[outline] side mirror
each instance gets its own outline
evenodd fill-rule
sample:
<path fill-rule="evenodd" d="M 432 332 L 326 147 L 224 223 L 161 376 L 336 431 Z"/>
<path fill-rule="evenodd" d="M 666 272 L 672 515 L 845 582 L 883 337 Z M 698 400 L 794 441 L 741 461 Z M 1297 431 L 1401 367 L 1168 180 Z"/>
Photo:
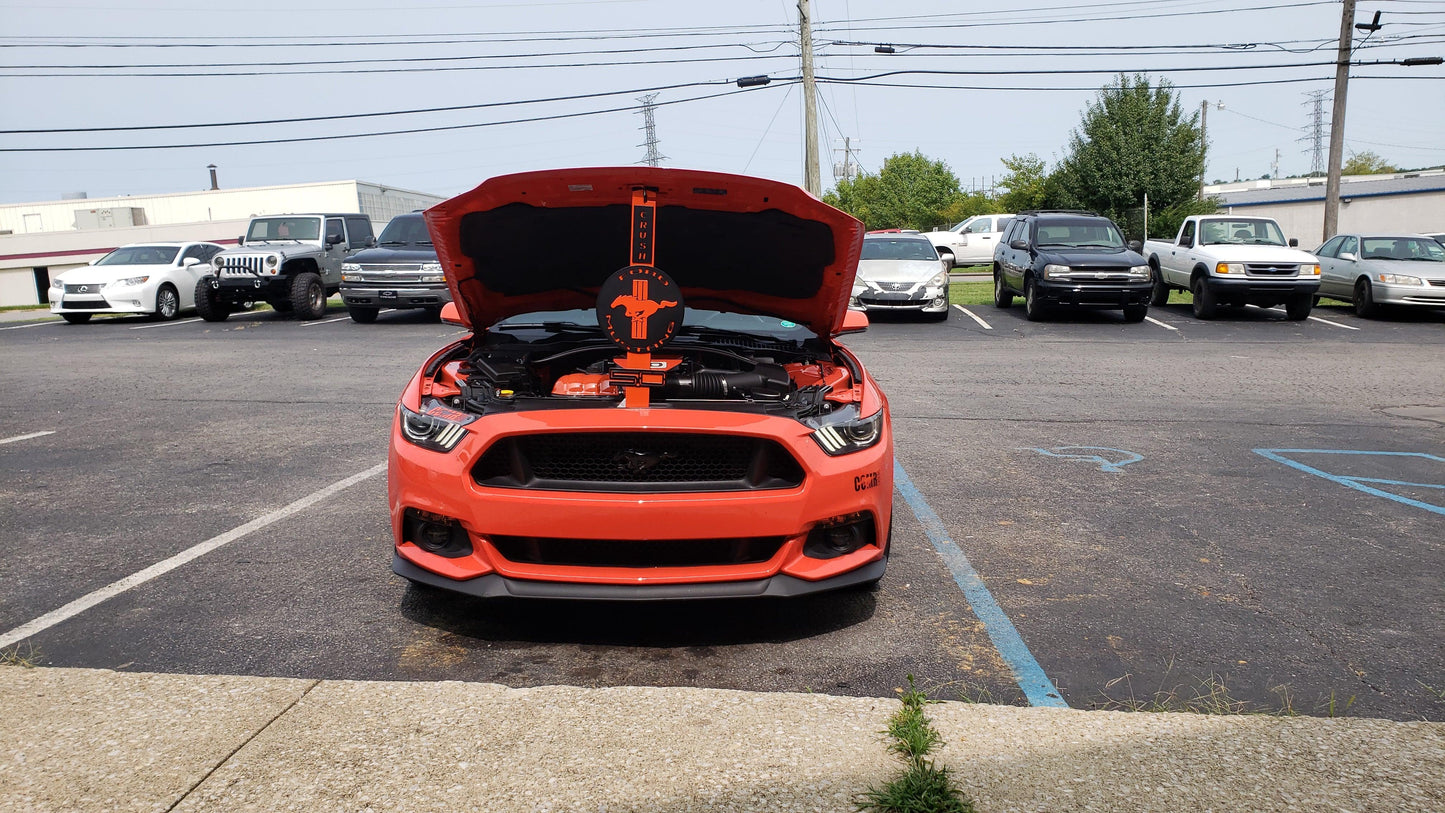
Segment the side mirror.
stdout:
<path fill-rule="evenodd" d="M 455 302 L 448 302 L 443 307 L 440 314 L 441 321 L 458 326 L 467 327 L 460 317 L 459 310 Z"/>
<path fill-rule="evenodd" d="M 377 246 L 377 241 L 374 235 L 368 238 L 365 244 L 368 248 Z"/>
<path fill-rule="evenodd" d="M 1350 252 L 1342 252 L 1338 255 L 1338 259 L 1345 261 L 1354 262 L 1358 259 L 1356 255 Z"/>
<path fill-rule="evenodd" d="M 1289 247 L 1293 248 L 1297 248 L 1299 244 L 1298 238 L 1289 238 L 1288 243 Z"/>
<path fill-rule="evenodd" d="M 1129 250 L 1136 252 L 1141 252 L 1143 246 L 1142 241 L 1136 240 L 1132 240 L 1127 243 Z"/>
<path fill-rule="evenodd" d="M 194 257 L 185 257 L 182 263 L 183 267 L 190 267 L 194 265 L 198 264 L 202 261 L 198 258 Z"/>
<path fill-rule="evenodd" d="M 237 238 L 237 246 L 241 246 L 245 245 L 245 235 L 241 235 L 241 236 Z"/>
<path fill-rule="evenodd" d="M 846 312 L 840 335 L 858 333 L 864 332 L 869 326 L 869 319 L 864 311 L 851 309 Z M 442 317 L 445 318 L 445 310 Z"/>
<path fill-rule="evenodd" d="M 1029 246 L 1028 241 L 1021 239 L 1015 239 L 1009 243 L 1010 248 L 1017 250 L 1027 250 Z"/>
<path fill-rule="evenodd" d="M 345 241 L 343 235 L 337 235 L 333 234 L 326 237 L 325 243 L 328 247 L 337 245 Z"/>

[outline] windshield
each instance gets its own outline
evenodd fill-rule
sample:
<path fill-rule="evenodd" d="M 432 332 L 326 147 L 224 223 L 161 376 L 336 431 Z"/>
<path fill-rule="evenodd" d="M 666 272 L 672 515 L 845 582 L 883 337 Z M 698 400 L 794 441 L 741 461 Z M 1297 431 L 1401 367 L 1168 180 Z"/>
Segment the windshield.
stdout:
<path fill-rule="evenodd" d="M 280 218 L 263 218 L 252 221 L 246 238 L 246 242 L 254 242 L 274 240 L 290 240 L 294 241 L 319 239 L 320 229 L 320 218 L 282 217 Z"/>
<path fill-rule="evenodd" d="M 1401 237 L 1363 237 L 1360 259 L 1387 259 L 1435 262 L 1445 262 L 1445 247 L 1433 239 Z"/>
<path fill-rule="evenodd" d="M 931 242 L 925 239 L 909 238 L 866 238 L 863 243 L 861 260 L 916 260 L 937 262 L 939 257 Z"/>
<path fill-rule="evenodd" d="M 1040 247 L 1097 248 L 1121 249 L 1125 247 L 1125 242 L 1121 234 L 1111 221 L 1098 219 L 1080 219 L 1042 222 L 1037 224 L 1036 245 Z"/>
<path fill-rule="evenodd" d="M 421 216 L 399 216 L 392 219 L 383 230 L 379 240 L 379 244 L 404 245 L 432 245 L 431 237 L 424 220 Z"/>
<path fill-rule="evenodd" d="M 1201 234 L 1200 244 L 1258 244 L 1286 246 L 1286 242 L 1278 226 L 1274 221 L 1265 219 L 1209 219 L 1201 222 L 1200 230 Z"/>
<path fill-rule="evenodd" d="M 95 262 L 95 265 L 167 265 L 172 263 L 180 248 L 171 246 L 126 246 L 115 250 Z"/>
<path fill-rule="evenodd" d="M 814 338 L 815 334 L 797 323 L 768 316 L 714 311 L 690 308 L 684 308 L 683 331 L 693 328 L 741 333 L 795 341 L 801 341 Z M 516 335 L 518 331 L 530 327 L 555 333 L 557 328 L 563 329 L 580 328 L 601 332 L 596 311 L 592 309 L 563 310 L 530 312 L 509 317 L 497 323 L 490 330 L 506 329 L 510 335 Z"/>

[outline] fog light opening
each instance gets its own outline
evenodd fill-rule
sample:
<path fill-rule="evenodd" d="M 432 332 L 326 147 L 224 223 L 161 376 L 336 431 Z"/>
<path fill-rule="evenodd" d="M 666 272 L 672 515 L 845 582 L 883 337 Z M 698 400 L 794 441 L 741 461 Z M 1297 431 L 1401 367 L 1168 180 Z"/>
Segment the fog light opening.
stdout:
<path fill-rule="evenodd" d="M 825 559 L 837 558 L 854 552 L 876 541 L 876 529 L 871 513 L 861 512 L 841 517 L 837 517 L 821 522 L 810 532 L 804 547 L 804 554 L 810 558 Z"/>
<path fill-rule="evenodd" d="M 453 518 L 409 508 L 404 512 L 403 525 L 403 541 L 410 542 L 426 552 L 446 558 L 460 558 L 471 554 L 473 549 L 469 535 L 459 521 Z"/>

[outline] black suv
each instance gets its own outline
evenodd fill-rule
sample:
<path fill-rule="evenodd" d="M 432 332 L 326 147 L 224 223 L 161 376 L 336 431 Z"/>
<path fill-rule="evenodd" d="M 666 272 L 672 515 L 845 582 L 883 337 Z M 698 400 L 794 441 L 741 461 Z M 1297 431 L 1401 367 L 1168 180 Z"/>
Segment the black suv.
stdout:
<path fill-rule="evenodd" d="M 1091 212 L 1071 210 L 1018 212 L 1003 234 L 995 251 L 993 267 L 996 307 L 1009 308 L 1015 295 L 1023 296 L 1029 321 L 1041 320 L 1052 306 L 1061 305 L 1100 309 L 1122 309 L 1126 322 L 1141 322 L 1146 316 L 1152 284 L 1149 267 L 1135 243 L 1127 243 L 1114 222 Z"/>
<path fill-rule="evenodd" d="M 342 267 L 340 292 L 352 319 L 359 323 L 373 323 L 381 308 L 400 309 L 426 308 L 436 315 L 452 298 L 422 213 L 414 212 L 394 217 L 382 231 L 377 247 L 354 254 Z"/>

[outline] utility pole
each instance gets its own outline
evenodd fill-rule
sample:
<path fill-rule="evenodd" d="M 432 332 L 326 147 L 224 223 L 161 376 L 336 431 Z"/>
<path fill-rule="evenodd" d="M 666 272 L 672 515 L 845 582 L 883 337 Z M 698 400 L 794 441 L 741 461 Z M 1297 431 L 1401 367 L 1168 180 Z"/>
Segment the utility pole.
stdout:
<path fill-rule="evenodd" d="M 1205 174 L 1207 167 L 1207 113 L 1210 102 L 1204 99 L 1201 103 L 1201 156 L 1200 185 L 1198 197 L 1202 201 L 1204 197 Z M 1221 101 L 1216 101 L 1217 109 L 1222 110 L 1225 104 Z"/>
<path fill-rule="evenodd" d="M 1327 240 L 1337 232 L 1340 197 L 1341 172 L 1348 78 L 1352 47 L 1352 31 L 1354 24 L 1355 0 L 1344 0 L 1336 70 L 1329 148 L 1329 160 L 1326 189 L 1322 240 Z"/>
<path fill-rule="evenodd" d="M 804 188 L 816 197 L 822 196 L 817 134 L 816 91 L 814 76 L 809 0 L 798 0 L 800 27 L 800 45 L 802 61 L 804 111 Z"/>

